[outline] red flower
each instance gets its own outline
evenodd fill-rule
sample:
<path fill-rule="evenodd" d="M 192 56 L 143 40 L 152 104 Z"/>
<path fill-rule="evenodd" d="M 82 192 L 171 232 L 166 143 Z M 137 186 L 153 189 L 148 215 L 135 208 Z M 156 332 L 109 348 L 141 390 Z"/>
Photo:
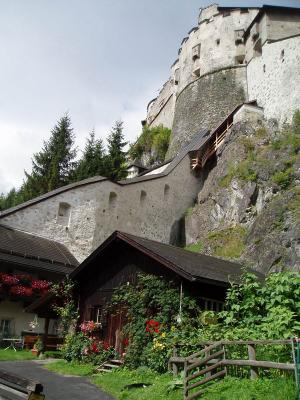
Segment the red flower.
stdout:
<path fill-rule="evenodd" d="M 7 274 L 2 274 L 1 278 L 3 283 L 7 285 L 17 285 L 19 283 L 19 279 L 15 276 Z"/>
<path fill-rule="evenodd" d="M 124 338 L 123 343 L 124 347 L 127 347 L 129 344 L 129 339 L 128 338 Z"/>
<path fill-rule="evenodd" d="M 91 345 L 91 348 L 90 348 L 93 353 L 98 353 L 99 351 L 98 345 L 97 342 L 93 342 Z"/>
<path fill-rule="evenodd" d="M 33 293 L 32 288 L 27 287 L 20 285 L 15 285 L 17 286 L 13 286 L 10 290 L 10 294 L 20 296 L 31 297 Z"/>
<path fill-rule="evenodd" d="M 107 341 L 103 341 L 102 345 L 104 350 L 108 350 L 110 346 L 109 342 Z"/>
<path fill-rule="evenodd" d="M 33 289 L 44 290 L 48 290 L 49 286 L 49 282 L 48 282 L 45 280 L 33 280 L 31 285 Z"/>
<path fill-rule="evenodd" d="M 146 332 L 153 333 L 158 333 L 160 332 L 159 327 L 160 329 L 160 324 L 159 322 L 152 319 L 146 322 Z"/>

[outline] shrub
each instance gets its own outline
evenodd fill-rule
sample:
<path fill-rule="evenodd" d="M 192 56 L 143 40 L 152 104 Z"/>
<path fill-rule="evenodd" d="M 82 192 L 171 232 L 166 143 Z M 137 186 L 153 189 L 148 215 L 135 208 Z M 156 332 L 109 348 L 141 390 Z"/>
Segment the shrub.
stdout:
<path fill-rule="evenodd" d="M 143 153 L 151 153 L 152 149 L 156 154 L 156 158 L 152 159 L 152 163 L 156 161 L 163 162 L 169 145 L 171 130 L 161 125 L 156 126 L 151 128 L 146 125 L 143 129 L 142 133 L 134 144 L 132 144 L 129 150 L 129 154 L 132 159 L 136 158 L 140 159 Z"/>
<path fill-rule="evenodd" d="M 45 351 L 44 354 L 46 358 L 52 358 L 59 359 L 63 358 L 63 353 L 60 351 Z"/>
<path fill-rule="evenodd" d="M 292 181 L 294 169 L 291 167 L 283 171 L 279 171 L 273 174 L 272 179 L 272 181 L 281 187 L 281 189 L 287 189 L 290 185 Z"/>

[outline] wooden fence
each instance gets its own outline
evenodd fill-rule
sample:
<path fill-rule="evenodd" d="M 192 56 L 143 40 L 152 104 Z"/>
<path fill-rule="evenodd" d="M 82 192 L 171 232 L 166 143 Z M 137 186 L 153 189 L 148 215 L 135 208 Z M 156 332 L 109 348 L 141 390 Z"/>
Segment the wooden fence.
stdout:
<path fill-rule="evenodd" d="M 184 400 L 190 400 L 198 398 L 206 391 L 205 387 L 207 384 L 230 374 L 227 369 L 232 366 L 243 367 L 250 369 L 250 379 L 256 379 L 259 375 L 259 369 L 276 369 L 284 371 L 294 371 L 297 381 L 297 375 L 295 359 L 294 344 L 292 340 L 255 340 L 251 341 L 229 341 L 207 342 L 200 343 L 198 347 L 203 346 L 201 350 L 192 354 L 187 357 L 178 357 L 177 349 L 174 349 L 174 356 L 169 359 L 169 368 L 172 369 L 174 374 L 178 374 L 178 368 L 183 367 L 184 375 Z M 260 360 L 256 360 L 256 346 L 260 346 L 271 345 L 285 345 L 290 346 L 292 363 L 288 363 Z M 247 359 L 231 359 L 227 350 L 229 346 L 246 346 L 248 357 Z"/>

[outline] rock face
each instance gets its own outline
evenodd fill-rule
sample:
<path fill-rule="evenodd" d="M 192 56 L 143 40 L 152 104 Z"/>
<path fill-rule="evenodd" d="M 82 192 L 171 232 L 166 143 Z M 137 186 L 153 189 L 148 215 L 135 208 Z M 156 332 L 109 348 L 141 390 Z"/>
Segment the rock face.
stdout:
<path fill-rule="evenodd" d="M 271 270 L 280 270 L 284 268 L 295 270 L 300 268 L 300 157 L 298 153 L 300 146 L 300 131 L 299 127 L 290 128 L 279 133 L 275 123 L 255 122 L 238 122 L 233 126 L 224 143 L 218 150 L 214 164 L 208 172 L 204 185 L 198 196 L 198 202 L 194 208 L 187 211 L 185 221 L 185 236 L 187 245 L 197 242 L 204 253 L 238 260 L 244 264 L 251 266 L 265 273 Z"/>

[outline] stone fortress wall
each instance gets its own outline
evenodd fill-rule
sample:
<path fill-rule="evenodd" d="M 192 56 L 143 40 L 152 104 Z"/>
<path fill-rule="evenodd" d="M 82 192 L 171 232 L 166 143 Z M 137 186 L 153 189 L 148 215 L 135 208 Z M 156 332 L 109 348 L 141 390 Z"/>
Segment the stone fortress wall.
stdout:
<path fill-rule="evenodd" d="M 253 8 L 226 8 L 214 4 L 200 11 L 198 25 L 189 31 L 188 36 L 182 40 L 178 58 L 171 67 L 171 76 L 157 97 L 151 104 L 147 111 L 147 121 L 150 126 L 167 123 L 168 127 L 172 128 L 172 139 L 167 157 L 174 156 L 185 143 L 198 131 L 204 128 L 212 129 L 220 123 L 224 116 L 234 109 L 236 105 L 243 101 L 257 100 L 259 106 L 263 107 L 266 119 L 275 118 L 281 123 L 289 122 L 294 111 L 300 107 L 300 37 L 300 10 L 277 7 Z"/>
<path fill-rule="evenodd" d="M 187 208 L 193 205 L 202 185 L 202 178 L 196 176 L 190 172 L 190 159 L 187 154 L 168 175 L 156 177 L 154 171 L 142 179 L 127 180 L 124 184 L 112 182 L 104 178 L 86 180 L 46 195 L 29 202 L 29 206 L 22 205 L 3 213 L 0 217 L 1 223 L 55 240 L 65 244 L 78 260 L 82 261 L 114 231 L 119 230 L 167 243 L 178 243 L 180 220 Z"/>

